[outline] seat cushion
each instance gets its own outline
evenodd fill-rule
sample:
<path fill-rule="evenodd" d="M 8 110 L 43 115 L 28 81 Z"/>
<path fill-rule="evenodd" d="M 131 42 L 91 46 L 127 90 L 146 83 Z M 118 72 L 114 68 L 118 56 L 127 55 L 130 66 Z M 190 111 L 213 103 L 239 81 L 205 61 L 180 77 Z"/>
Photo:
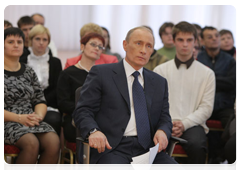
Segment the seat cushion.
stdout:
<path fill-rule="evenodd" d="M 73 150 L 71 151 L 76 152 L 76 143 L 68 142 L 66 140 L 66 146 L 67 148 Z"/>
<path fill-rule="evenodd" d="M 176 144 L 174 148 L 174 150 L 172 154 L 186 154 L 185 150 L 183 149 L 181 145 L 177 144 Z"/>
<path fill-rule="evenodd" d="M 221 122 L 222 121 L 216 120 L 207 120 L 207 122 L 206 123 L 209 128 L 215 128 L 222 129 L 223 128 Z"/>
<path fill-rule="evenodd" d="M 19 148 L 13 145 L 4 144 L 4 154 L 18 154 L 20 152 Z"/>

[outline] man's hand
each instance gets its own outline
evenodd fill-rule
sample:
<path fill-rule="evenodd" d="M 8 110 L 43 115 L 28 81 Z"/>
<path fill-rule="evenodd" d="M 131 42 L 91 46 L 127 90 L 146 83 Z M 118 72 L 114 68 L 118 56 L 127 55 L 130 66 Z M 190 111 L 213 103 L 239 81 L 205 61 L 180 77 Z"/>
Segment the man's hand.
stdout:
<path fill-rule="evenodd" d="M 172 132 L 172 136 L 179 137 L 183 134 L 184 130 L 184 126 L 181 121 L 174 121 L 173 124 Z"/>
<path fill-rule="evenodd" d="M 166 149 L 167 145 L 168 145 L 168 141 L 167 136 L 163 130 L 157 130 L 157 132 L 156 132 L 153 140 L 156 146 L 158 142 L 159 144 L 158 152 L 160 152 L 165 149 Z"/>
<path fill-rule="evenodd" d="M 89 143 L 90 147 L 97 149 L 99 153 L 104 152 L 105 150 L 105 146 L 108 149 L 112 149 L 112 148 L 108 142 L 108 141 L 105 135 L 100 131 L 97 131 L 93 133 L 89 136 Z"/>

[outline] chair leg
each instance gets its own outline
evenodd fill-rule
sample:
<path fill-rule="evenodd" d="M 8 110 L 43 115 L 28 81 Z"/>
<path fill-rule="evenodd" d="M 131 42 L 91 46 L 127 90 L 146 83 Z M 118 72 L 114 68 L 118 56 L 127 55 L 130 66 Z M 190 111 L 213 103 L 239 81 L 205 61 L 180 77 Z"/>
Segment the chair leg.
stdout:
<path fill-rule="evenodd" d="M 73 165 L 74 160 L 73 162 L 74 156 L 73 158 L 73 153 L 70 149 L 69 151 L 70 159 L 70 170 L 74 170 L 75 168 L 74 169 L 72 168 L 76 166 Z"/>
<path fill-rule="evenodd" d="M 14 158 L 16 157 L 11 157 L 11 164 L 14 164 Z"/>
<path fill-rule="evenodd" d="M 60 169 L 61 170 L 63 170 L 64 164 L 64 160 L 65 162 L 64 158 L 65 160 L 65 151 L 63 149 L 61 155 Z"/>
<path fill-rule="evenodd" d="M 4 154 L 4 170 L 7 170 L 7 158 Z"/>

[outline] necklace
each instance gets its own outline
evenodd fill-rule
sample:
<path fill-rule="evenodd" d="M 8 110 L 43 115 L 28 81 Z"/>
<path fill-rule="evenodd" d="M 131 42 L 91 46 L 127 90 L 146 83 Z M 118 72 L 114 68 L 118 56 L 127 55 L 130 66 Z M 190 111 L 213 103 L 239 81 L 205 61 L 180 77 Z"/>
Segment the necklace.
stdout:
<path fill-rule="evenodd" d="M 78 65 L 82 68 L 87 72 L 89 72 L 89 70 L 82 66 L 80 62 L 82 60 L 79 60 Z"/>
<path fill-rule="evenodd" d="M 4 65 L 4 69 L 8 71 L 15 72 L 19 71 L 21 67 L 21 65 L 18 61 L 18 65 L 17 68 L 12 68 L 6 65 Z"/>

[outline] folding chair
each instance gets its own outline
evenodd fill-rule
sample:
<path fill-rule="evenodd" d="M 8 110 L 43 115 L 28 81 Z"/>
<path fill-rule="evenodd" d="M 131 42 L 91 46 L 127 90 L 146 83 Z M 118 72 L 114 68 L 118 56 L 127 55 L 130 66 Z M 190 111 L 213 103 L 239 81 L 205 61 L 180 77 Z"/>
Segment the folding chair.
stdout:
<path fill-rule="evenodd" d="M 77 142 L 76 159 L 77 159 L 76 162 L 78 163 L 89 164 L 90 162 L 90 147 L 87 140 L 85 140 L 80 136 L 76 136 L 78 137 L 76 138 Z M 168 147 L 167 148 L 165 152 L 169 155 L 172 156 L 174 149 L 174 148 L 177 143 L 182 144 L 188 143 L 187 142 L 187 141 L 183 139 L 175 137 L 172 136 L 169 141 Z M 78 130 L 76 131 L 78 131 L 78 135 L 80 134 Z"/>
<path fill-rule="evenodd" d="M 12 163 L 10 164 L 14 163 L 13 159 L 17 157 L 20 151 L 19 148 L 13 145 L 4 144 L 4 158 L 6 163 L 7 161 L 7 157 L 10 157 L 11 159 L 10 163 Z"/>

